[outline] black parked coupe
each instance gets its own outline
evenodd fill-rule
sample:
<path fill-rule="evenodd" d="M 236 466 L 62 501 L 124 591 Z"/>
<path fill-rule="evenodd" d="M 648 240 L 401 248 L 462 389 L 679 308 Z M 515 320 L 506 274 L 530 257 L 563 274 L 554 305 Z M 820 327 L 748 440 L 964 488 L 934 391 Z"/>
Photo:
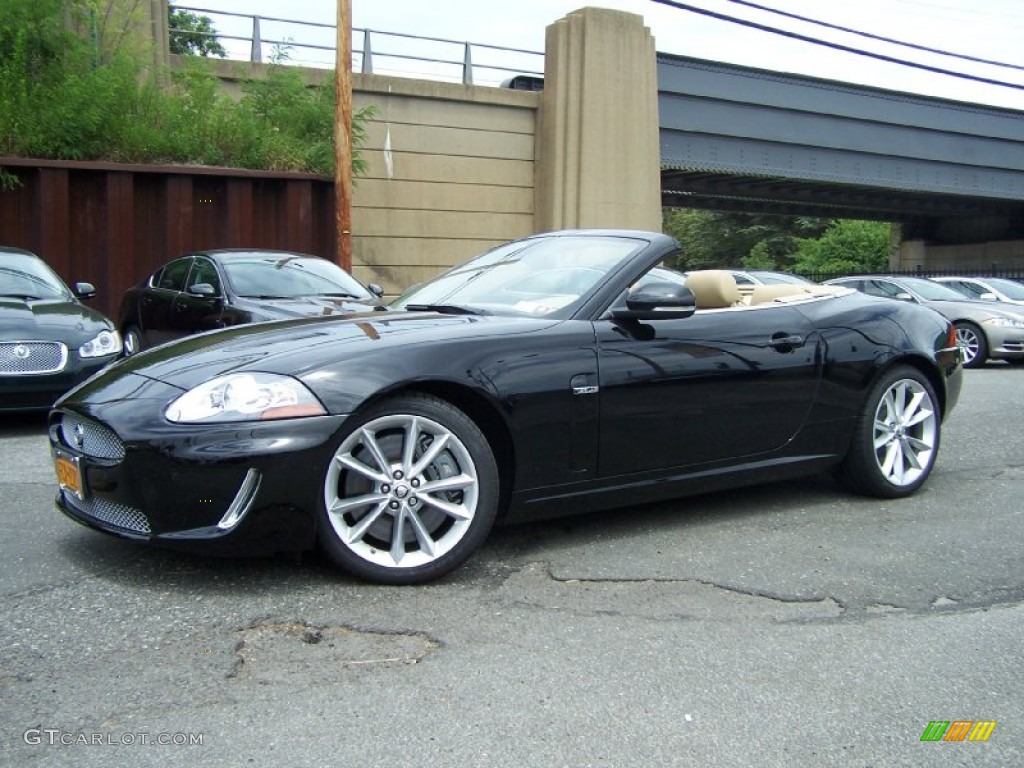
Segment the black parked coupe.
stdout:
<path fill-rule="evenodd" d="M 118 325 L 123 335 L 126 354 L 131 355 L 147 347 L 204 331 L 255 322 L 295 317 L 343 314 L 370 309 L 380 304 L 381 289 L 374 285 L 366 287 L 337 265 L 319 257 L 291 252 L 244 249 L 224 249 L 187 254 L 166 264 L 125 293 L 118 315 Z"/>
<path fill-rule="evenodd" d="M 112 321 L 80 302 L 95 295 L 95 289 L 91 283 L 77 282 L 72 291 L 43 260 L 31 252 L 16 248 L 0 247 L 0 411 L 49 410 L 60 395 L 120 356 L 123 345 Z"/>
<path fill-rule="evenodd" d="M 388 583 L 420 583 L 451 571 L 480 546 L 496 521 L 515 521 L 644 503 L 682 495 L 832 470 L 849 489 L 880 497 L 905 497 L 920 487 L 935 465 L 943 419 L 957 402 L 963 373 L 952 324 L 933 310 L 824 286 L 763 286 L 742 300 L 728 271 L 692 272 L 685 281 L 659 279 L 657 266 L 680 251 L 675 240 L 657 233 L 600 230 L 550 233 L 506 244 L 403 294 L 388 310 L 323 319 L 299 319 L 213 332 L 127 358 L 62 399 L 51 414 L 50 435 L 60 484 L 57 503 L 69 517 L 97 529 L 141 542 L 219 553 L 302 550 L 319 543 L 336 563 L 365 579 Z"/>

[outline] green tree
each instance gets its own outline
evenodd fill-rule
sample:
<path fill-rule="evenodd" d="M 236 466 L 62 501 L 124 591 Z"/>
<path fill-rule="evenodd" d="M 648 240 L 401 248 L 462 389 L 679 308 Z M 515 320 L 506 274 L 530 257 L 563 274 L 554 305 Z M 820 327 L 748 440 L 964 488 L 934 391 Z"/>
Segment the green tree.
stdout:
<path fill-rule="evenodd" d="M 224 57 L 228 54 L 216 37 L 216 32 L 211 19 L 185 10 L 168 8 L 169 43 L 170 52 L 175 54 Z"/>
<path fill-rule="evenodd" d="M 802 239 L 798 241 L 793 267 L 798 273 L 810 275 L 883 271 L 888 265 L 891 233 L 889 224 L 884 222 L 853 220 L 834 220 L 820 237 Z"/>
<path fill-rule="evenodd" d="M 769 269 L 789 269 L 791 258 L 801 238 L 816 237 L 824 231 L 828 221 L 807 217 L 709 211 L 698 209 L 666 209 L 664 216 L 664 231 L 678 239 L 683 247 L 683 258 L 677 266 L 683 269 L 738 267 Z"/>
<path fill-rule="evenodd" d="M 98 42 L 91 34 L 75 35 L 72 28 L 91 29 L 96 18 L 94 0 L 0 0 L 5 5 L 0 17 L 0 156 L 149 163 L 179 163 L 333 174 L 335 160 L 333 142 L 335 107 L 332 78 L 328 86 L 307 87 L 296 69 L 279 62 L 269 68 L 265 77 L 246 84 L 244 97 L 238 102 L 224 94 L 205 57 L 191 55 L 172 75 L 169 88 L 159 88 L 155 79 L 140 76 L 149 63 L 125 45 L 98 56 Z M 373 114 L 372 108 L 360 111 L 353 118 L 353 171 L 360 174 L 365 167 L 358 149 L 365 139 L 365 123 Z M 17 178 L 0 170 L 0 188 L 9 188 Z"/>

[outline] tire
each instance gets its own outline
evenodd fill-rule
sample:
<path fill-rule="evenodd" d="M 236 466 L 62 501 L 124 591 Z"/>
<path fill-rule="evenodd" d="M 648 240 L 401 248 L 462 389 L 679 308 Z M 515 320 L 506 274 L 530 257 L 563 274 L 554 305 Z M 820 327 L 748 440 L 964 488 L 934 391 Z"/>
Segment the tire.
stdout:
<path fill-rule="evenodd" d="M 325 471 L 318 532 L 319 543 L 330 559 L 349 572 L 368 581 L 393 585 L 422 583 L 436 579 L 460 566 L 485 540 L 495 521 L 499 496 L 498 469 L 486 437 L 469 417 L 449 402 L 427 395 L 409 394 L 381 402 L 359 417 L 339 442 Z"/>
<path fill-rule="evenodd" d="M 883 498 L 899 498 L 911 495 L 925 482 L 934 465 L 941 437 L 941 419 L 934 390 L 923 374 L 908 366 L 899 366 L 884 373 L 872 386 L 857 422 L 849 450 L 837 473 L 838 480 L 850 490 L 861 494 Z"/>
<path fill-rule="evenodd" d="M 123 343 L 125 356 L 131 356 L 143 350 L 141 331 L 135 326 L 126 326 L 123 336 Z"/>
<path fill-rule="evenodd" d="M 960 322 L 955 325 L 958 345 L 962 351 L 964 368 L 974 368 L 982 366 L 988 358 L 988 345 L 985 335 L 978 326 L 970 322 Z"/>

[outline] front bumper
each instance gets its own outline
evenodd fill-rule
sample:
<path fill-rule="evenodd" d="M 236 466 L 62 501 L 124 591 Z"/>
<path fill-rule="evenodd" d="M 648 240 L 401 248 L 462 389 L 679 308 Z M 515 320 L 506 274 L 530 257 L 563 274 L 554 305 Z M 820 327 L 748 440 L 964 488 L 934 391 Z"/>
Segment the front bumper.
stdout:
<path fill-rule="evenodd" d="M 69 517 L 92 528 L 127 539 L 179 549 L 225 555 L 249 555 L 310 549 L 315 543 L 317 508 L 321 502 L 323 477 L 345 416 L 329 416 L 263 422 L 196 426 L 171 424 L 161 417 L 169 395 L 180 391 L 151 381 L 145 386 L 152 396 L 88 407 L 64 401 L 51 413 L 49 435 L 60 482 L 56 498 L 57 507 Z"/>
<path fill-rule="evenodd" d="M 115 361 L 118 357 L 110 357 L 91 359 L 80 359 L 76 354 L 64 369 L 54 373 L 7 375 L 0 376 L 0 411 L 12 412 L 50 409 L 61 396 L 73 388 Z"/>

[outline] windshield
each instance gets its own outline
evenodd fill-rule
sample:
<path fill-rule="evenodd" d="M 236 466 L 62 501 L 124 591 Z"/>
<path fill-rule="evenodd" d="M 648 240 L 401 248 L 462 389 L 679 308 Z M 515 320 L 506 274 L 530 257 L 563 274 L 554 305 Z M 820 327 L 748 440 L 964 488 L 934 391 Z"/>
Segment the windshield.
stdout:
<path fill-rule="evenodd" d="M 392 303 L 391 308 L 410 309 L 458 308 L 464 311 L 499 314 L 523 314 L 537 316 L 566 316 L 581 299 L 634 253 L 645 245 L 643 241 L 613 236 L 549 236 L 508 243 L 449 270 L 428 283 L 412 288 Z"/>
<path fill-rule="evenodd" d="M 29 298 L 70 298 L 71 293 L 59 277 L 37 256 L 31 254 L 2 251 L 0 255 L 0 295 L 12 297 Z"/>
<path fill-rule="evenodd" d="M 332 262 L 316 257 L 299 257 L 282 254 L 266 254 L 254 253 L 250 256 L 225 258 L 223 264 L 229 282 L 239 296 L 255 298 L 293 298 L 309 296 L 331 296 L 348 297 L 366 300 L 374 298 L 355 278 Z"/>
<path fill-rule="evenodd" d="M 1011 279 L 997 278 L 989 278 L 987 281 L 991 286 L 1002 293 L 1008 298 L 1014 300 L 1024 300 L 1024 285 Z"/>
<path fill-rule="evenodd" d="M 925 300 L 944 300 L 965 301 L 966 297 L 954 290 L 934 281 L 925 278 L 901 277 L 898 283 Z"/>

